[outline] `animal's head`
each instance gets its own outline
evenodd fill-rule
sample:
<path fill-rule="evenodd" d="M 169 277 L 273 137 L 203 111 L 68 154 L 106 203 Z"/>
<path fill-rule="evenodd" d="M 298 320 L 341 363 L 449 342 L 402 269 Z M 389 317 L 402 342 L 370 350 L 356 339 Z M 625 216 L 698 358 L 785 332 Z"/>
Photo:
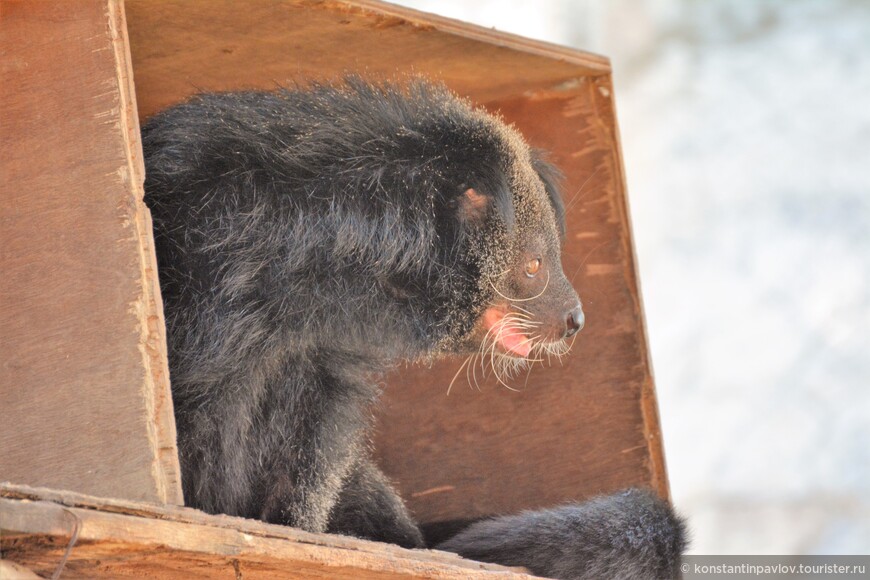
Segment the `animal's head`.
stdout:
<path fill-rule="evenodd" d="M 477 112 L 482 127 L 476 135 L 456 147 L 448 181 L 452 184 L 450 210 L 460 251 L 452 258 L 464 266 L 473 286 L 462 306 L 475 313 L 474 320 L 465 320 L 461 339 L 453 343 L 453 351 L 483 357 L 500 380 L 530 363 L 565 354 L 577 332 L 583 328 L 585 317 L 579 297 L 563 271 L 561 261 L 561 243 L 565 232 L 564 209 L 558 189 L 559 173 L 528 147 L 516 131 L 484 113 Z"/>
<path fill-rule="evenodd" d="M 443 86 L 422 80 L 403 88 L 394 85 L 374 86 L 351 79 L 348 92 L 329 92 L 331 107 L 354 121 L 340 124 L 356 131 L 335 137 L 329 155 L 353 163 L 332 178 L 341 180 L 342 204 L 357 204 L 354 216 L 380 215 L 377 228 L 343 228 L 341 239 L 354 232 L 353 245 L 378 248 L 367 268 L 376 273 L 375 287 L 384 291 L 394 309 L 385 311 L 383 302 L 373 309 L 360 336 L 370 337 L 369 328 L 399 328 L 398 332 L 383 334 L 385 344 L 392 337 L 412 356 L 430 356 L 447 353 L 480 355 L 490 361 L 499 378 L 531 361 L 566 353 L 571 339 L 585 322 L 580 300 L 561 268 L 561 243 L 565 228 L 564 209 L 557 188 L 558 172 L 532 151 L 516 130 L 484 111 L 475 108 Z M 367 287 L 358 278 L 348 287 Z"/>

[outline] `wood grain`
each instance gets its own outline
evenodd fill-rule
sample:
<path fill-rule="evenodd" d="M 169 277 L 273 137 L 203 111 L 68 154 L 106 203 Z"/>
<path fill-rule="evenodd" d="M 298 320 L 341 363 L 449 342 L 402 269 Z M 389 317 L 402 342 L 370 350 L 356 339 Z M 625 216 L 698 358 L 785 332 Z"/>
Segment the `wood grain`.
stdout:
<path fill-rule="evenodd" d="M 78 0 L 62 3 L 12 1 L 0 3 L 0 46 L 4 47 L 0 67 L 0 213 L 0 348 L 4 360 L 0 372 L 0 473 L 6 479 L 118 497 L 175 503 L 182 503 L 166 358 L 164 331 L 149 215 L 141 200 L 143 172 L 138 124 L 122 4 L 113 0 Z"/>
<path fill-rule="evenodd" d="M 520 392 L 482 381 L 480 393 L 460 380 L 448 398 L 445 391 L 461 361 L 449 361 L 432 369 L 403 369 L 389 379 L 380 413 L 376 446 L 381 465 L 397 483 L 419 520 L 434 527 L 522 509 L 547 506 L 633 485 L 651 486 L 666 498 L 668 490 L 631 235 L 609 63 L 598 57 L 376 2 L 309 2 L 290 0 L 248 3 L 243 11 L 226 1 L 128 0 L 129 26 L 140 114 L 143 118 L 200 90 L 270 89 L 282 84 L 333 79 L 352 72 L 380 79 L 419 73 L 440 80 L 516 124 L 535 146 L 549 150 L 566 174 L 569 231 L 563 260 L 586 305 L 589 321 L 563 365 L 538 369 L 510 384 Z"/>
<path fill-rule="evenodd" d="M 77 536 L 63 571 L 63 578 L 113 578 L 130 576 L 189 579 L 194 578 L 306 578 L 377 579 L 400 578 L 522 580 L 534 577 L 504 567 L 470 561 L 445 552 L 407 549 L 348 537 L 308 533 L 293 529 L 240 518 L 208 515 L 192 509 L 108 500 L 76 494 L 0 484 L 0 519 L 3 528 L 0 544 L 5 558 L 45 576 L 54 572 L 77 529 Z"/>
<path fill-rule="evenodd" d="M 314 80 L 335 79 L 352 72 L 378 78 L 419 74 L 442 79 L 458 91 L 483 102 L 505 94 L 517 94 L 532 86 L 555 86 L 578 76 L 608 74 L 608 59 L 541 42 L 534 41 L 380 2 L 360 2 L 287 0 L 248 2 L 241 11 L 233 0 L 127 0 L 127 12 L 140 115 L 142 119 L 196 92 L 249 88 L 269 88 Z"/>
<path fill-rule="evenodd" d="M 576 339 L 571 355 L 549 367 L 539 366 L 502 386 L 490 376 L 478 384 L 463 371 L 447 396 L 447 388 L 462 362 L 454 359 L 430 368 L 404 369 L 388 380 L 376 447 L 383 467 L 399 486 L 415 515 L 425 523 L 439 523 L 555 505 L 633 486 L 651 487 L 667 498 L 668 491 L 626 204 L 610 79 L 602 76 L 582 78 L 571 90 L 540 90 L 486 104 L 520 129 L 532 144 L 552 151 L 552 159 L 565 172 L 568 233 L 563 246 L 563 267 L 580 294 L 587 314 L 587 325 Z M 435 526 L 429 529 L 434 538 L 440 536 Z"/>

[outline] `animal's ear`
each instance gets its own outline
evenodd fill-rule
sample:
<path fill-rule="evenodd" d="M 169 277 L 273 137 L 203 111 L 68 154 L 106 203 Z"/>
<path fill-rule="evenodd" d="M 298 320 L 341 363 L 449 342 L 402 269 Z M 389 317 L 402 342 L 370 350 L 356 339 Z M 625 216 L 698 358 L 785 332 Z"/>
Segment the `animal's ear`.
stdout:
<path fill-rule="evenodd" d="M 566 233 L 565 213 L 565 209 L 561 194 L 561 184 L 564 178 L 563 174 L 553 165 L 546 160 L 546 155 L 543 151 L 535 150 L 532 153 L 532 165 L 534 169 L 543 183 L 547 194 L 556 217 L 561 236 L 564 237 Z"/>
<path fill-rule="evenodd" d="M 458 225 L 461 230 L 475 230 L 480 228 L 484 223 L 494 219 L 500 222 L 511 232 L 514 225 L 514 214 L 510 190 L 504 182 L 504 177 L 499 172 L 470 181 L 464 182 L 457 188 L 453 189 L 447 202 L 451 218 Z"/>
<path fill-rule="evenodd" d="M 489 197 L 479 192 L 476 189 L 468 187 L 460 196 L 458 200 L 458 210 L 460 219 L 465 222 L 479 222 L 484 219 L 490 208 L 491 201 Z"/>

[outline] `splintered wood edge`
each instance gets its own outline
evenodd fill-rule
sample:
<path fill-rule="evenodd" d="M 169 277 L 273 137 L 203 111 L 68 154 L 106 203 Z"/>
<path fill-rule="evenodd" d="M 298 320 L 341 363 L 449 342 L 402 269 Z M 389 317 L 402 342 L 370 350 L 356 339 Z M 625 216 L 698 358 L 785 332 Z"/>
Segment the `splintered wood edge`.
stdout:
<path fill-rule="evenodd" d="M 432 29 L 492 45 L 528 53 L 572 64 L 584 68 L 577 75 L 598 76 L 611 74 L 611 66 L 609 58 L 592 53 L 543 41 L 535 40 L 458 20 L 377 0 L 329 0 L 321 4 L 327 8 L 336 8 L 352 11 L 358 11 L 381 17 L 391 17 L 423 29 Z"/>
<path fill-rule="evenodd" d="M 77 542 L 111 542 L 144 548 L 161 546 L 173 550 L 211 555 L 217 558 L 267 559 L 333 568 L 339 567 L 410 576 L 423 575 L 428 578 L 482 578 L 529 579 L 536 578 L 505 567 L 466 560 L 454 554 L 432 550 L 411 550 L 392 545 L 336 535 L 311 533 L 296 529 L 242 518 L 208 514 L 189 508 L 101 498 L 70 492 L 5 483 L 0 483 L 0 514 L 2 534 L 13 536 L 20 544 L 29 535 L 70 537 L 73 533 L 73 520 L 79 531 Z"/>
<path fill-rule="evenodd" d="M 646 327 L 646 319 L 638 270 L 638 263 L 633 230 L 619 125 L 612 82 L 612 77 L 608 76 L 596 82 L 612 96 L 609 100 L 613 122 L 612 132 L 614 143 L 613 152 L 618 170 L 616 174 L 617 186 L 621 193 L 617 198 L 620 202 L 619 212 L 621 220 L 625 224 L 623 241 L 627 260 L 625 267 L 635 291 L 631 294 L 635 304 L 639 337 L 638 342 L 641 352 L 641 359 L 648 369 L 641 388 L 640 399 L 641 410 L 649 460 L 650 484 L 661 498 L 671 500 L 656 392 L 653 368 Z"/>
<path fill-rule="evenodd" d="M 140 328 L 140 346 L 146 381 L 143 396 L 145 405 L 151 420 L 147 421 L 148 438 L 153 454 L 152 471 L 159 499 L 165 503 L 183 505 L 173 406 L 170 388 L 163 305 L 159 285 L 150 212 L 144 204 L 144 164 L 128 34 L 123 0 L 107 0 L 108 33 L 112 44 L 116 68 L 119 99 L 118 117 L 127 160 L 126 178 L 134 200 L 135 227 L 137 232 L 141 273 L 142 298 L 136 305 Z"/>

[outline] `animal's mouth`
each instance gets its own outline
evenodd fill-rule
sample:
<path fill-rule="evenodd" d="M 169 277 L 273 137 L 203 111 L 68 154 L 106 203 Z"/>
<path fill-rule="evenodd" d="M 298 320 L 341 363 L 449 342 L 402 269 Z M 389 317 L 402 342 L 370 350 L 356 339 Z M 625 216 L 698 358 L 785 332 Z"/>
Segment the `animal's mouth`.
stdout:
<path fill-rule="evenodd" d="M 483 316 L 483 324 L 488 337 L 502 351 L 509 355 L 522 358 L 528 358 L 532 348 L 532 339 L 516 322 L 513 317 L 506 316 L 507 312 L 501 309 L 492 307 L 486 310 Z"/>
<path fill-rule="evenodd" d="M 485 310 L 478 323 L 475 335 L 481 334 L 478 351 L 468 357 L 462 364 L 448 387 L 448 393 L 464 368 L 470 384 L 477 383 L 477 368 L 480 367 L 486 377 L 487 367 L 491 368 L 496 380 L 509 389 L 514 390 L 506 381 L 522 370 L 537 362 L 549 362 L 552 357 L 559 359 L 570 350 L 571 344 L 564 339 L 550 340 L 542 337 L 543 323 L 533 320 L 531 312 L 517 305 L 494 305 Z"/>

